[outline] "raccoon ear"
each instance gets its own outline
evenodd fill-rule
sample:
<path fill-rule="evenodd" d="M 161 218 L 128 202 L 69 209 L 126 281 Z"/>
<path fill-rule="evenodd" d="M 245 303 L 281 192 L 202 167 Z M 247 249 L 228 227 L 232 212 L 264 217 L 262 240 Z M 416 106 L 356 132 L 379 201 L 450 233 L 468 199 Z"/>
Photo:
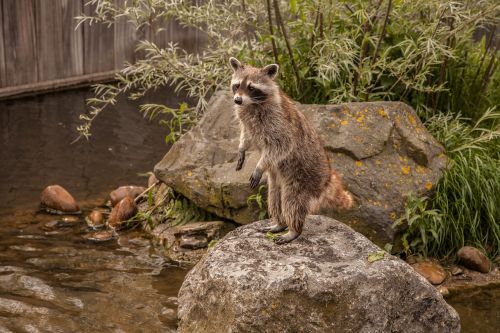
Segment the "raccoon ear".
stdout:
<path fill-rule="evenodd" d="M 278 73 L 279 67 L 277 64 L 272 64 L 268 65 L 263 68 L 263 72 L 267 75 L 272 79 L 274 79 Z"/>
<path fill-rule="evenodd" d="M 232 57 L 229 60 L 231 66 L 234 71 L 236 71 L 242 67 L 242 65 L 236 58 Z"/>

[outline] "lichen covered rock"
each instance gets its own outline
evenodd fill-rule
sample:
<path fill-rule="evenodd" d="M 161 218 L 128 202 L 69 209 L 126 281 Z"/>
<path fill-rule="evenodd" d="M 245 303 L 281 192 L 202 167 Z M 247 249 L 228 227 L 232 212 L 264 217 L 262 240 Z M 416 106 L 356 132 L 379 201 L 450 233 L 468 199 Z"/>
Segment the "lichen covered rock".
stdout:
<path fill-rule="evenodd" d="M 369 257 L 381 250 L 366 238 L 340 222 L 321 216 L 309 216 L 303 234 L 293 242 L 279 246 L 256 229 L 268 221 L 261 221 L 237 228 L 216 244 L 188 274 L 179 293 L 179 332 L 406 332 L 460 332 L 459 316 L 443 299 L 437 290 L 403 261 L 388 254 L 370 262 Z"/>
<path fill-rule="evenodd" d="M 342 176 L 347 189 L 355 196 L 355 208 L 343 214 L 328 210 L 323 213 L 347 223 L 380 245 L 393 240 L 395 232 L 391 225 L 403 213 L 405 197 L 410 192 L 416 195 L 429 195 L 442 175 L 446 160 L 443 148 L 427 131 L 412 108 L 401 102 L 373 102 L 369 103 L 352 103 L 341 105 L 298 105 L 300 109 L 317 130 L 322 138 L 332 165 Z M 259 213 L 258 207 L 247 206 L 247 197 L 252 194 L 248 180 L 259 158 L 257 150 L 250 150 L 242 170 L 235 172 L 239 137 L 239 128 L 233 113 L 233 102 L 229 93 L 219 92 L 214 95 L 205 115 L 198 125 L 179 139 L 161 161 L 155 167 L 155 175 L 162 181 L 191 200 L 201 208 L 244 225 L 256 220 Z"/>

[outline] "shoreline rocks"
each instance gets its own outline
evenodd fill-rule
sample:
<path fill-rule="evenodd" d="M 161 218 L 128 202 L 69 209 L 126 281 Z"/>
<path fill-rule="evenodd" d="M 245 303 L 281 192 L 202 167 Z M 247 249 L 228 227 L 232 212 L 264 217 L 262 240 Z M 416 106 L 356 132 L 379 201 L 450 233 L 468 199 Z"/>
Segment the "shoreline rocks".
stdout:
<path fill-rule="evenodd" d="M 197 263 L 206 252 L 209 244 L 216 242 L 229 232 L 235 228 L 233 224 L 221 221 L 201 221 L 186 224 L 186 225 L 171 227 L 166 222 L 155 227 L 151 233 L 158 243 L 162 245 L 165 250 L 165 255 L 170 259 L 177 262 L 190 263 Z"/>
<path fill-rule="evenodd" d="M 405 198 L 408 193 L 430 196 L 436 183 L 441 178 L 446 162 L 443 148 L 425 128 L 412 108 L 401 102 L 372 102 L 337 105 L 298 105 L 300 109 L 316 129 L 322 138 L 332 166 L 342 175 L 346 188 L 354 195 L 355 207 L 350 211 L 342 214 L 332 211 L 326 211 L 321 213 L 345 222 L 380 245 L 393 241 L 396 232 L 392 227 L 393 222 L 403 213 Z M 233 102 L 229 92 L 220 91 L 214 94 L 204 116 L 197 125 L 178 140 L 153 170 L 157 178 L 191 200 L 198 206 L 221 217 L 243 224 L 258 220 L 258 208 L 247 206 L 247 198 L 254 193 L 250 189 L 248 180 L 260 156 L 256 150 L 249 150 L 242 171 L 235 172 L 239 137 L 239 128 L 233 113 Z"/>
<path fill-rule="evenodd" d="M 480 250 L 474 247 L 470 246 L 465 246 L 458 250 L 457 255 L 459 261 L 463 266 L 472 270 L 478 271 L 482 273 L 489 273 L 491 264 L 489 260 L 484 253 Z"/>
<path fill-rule="evenodd" d="M 89 227 L 93 229 L 97 229 L 101 228 L 105 226 L 105 222 L 103 213 L 100 211 L 95 209 L 91 211 L 91 212 L 85 219 L 86 222 Z"/>
<path fill-rule="evenodd" d="M 50 213 L 61 214 L 77 214 L 81 213 L 80 208 L 76 201 L 70 193 L 60 185 L 50 185 L 45 188 L 41 193 L 40 199 L 42 207 Z"/>
<path fill-rule="evenodd" d="M 126 197 L 131 197 L 129 198 L 134 199 L 146 190 L 146 188 L 145 187 L 137 186 L 121 186 L 111 192 L 110 194 L 110 198 L 111 204 L 113 207 Z"/>
<path fill-rule="evenodd" d="M 460 322 L 456 311 L 446 303 L 437 290 L 406 263 L 388 254 L 379 260 L 370 263 L 368 259 L 371 254 L 378 253 L 380 249 L 363 236 L 342 223 L 323 216 L 309 216 L 303 233 L 297 240 L 279 247 L 256 229 L 269 221 L 260 221 L 237 228 L 216 244 L 188 274 L 179 293 L 179 332 L 397 332 L 460 332 Z"/>
<path fill-rule="evenodd" d="M 132 218 L 137 212 L 137 207 L 134 200 L 128 196 L 125 197 L 113 207 L 108 219 L 108 226 L 116 230 L 122 229 L 126 227 L 126 223 L 128 219 Z"/>
<path fill-rule="evenodd" d="M 412 268 L 419 274 L 428 280 L 431 284 L 436 285 L 443 283 L 447 276 L 447 274 L 443 267 L 438 263 L 431 261 L 422 261 L 411 265 Z"/>

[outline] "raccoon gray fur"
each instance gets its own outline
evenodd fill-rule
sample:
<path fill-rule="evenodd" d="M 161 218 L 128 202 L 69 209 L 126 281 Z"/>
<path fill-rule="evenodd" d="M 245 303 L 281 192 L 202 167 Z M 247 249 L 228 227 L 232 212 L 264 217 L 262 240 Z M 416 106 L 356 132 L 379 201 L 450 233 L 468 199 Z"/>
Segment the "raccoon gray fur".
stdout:
<path fill-rule="evenodd" d="M 277 244 L 283 244 L 292 241 L 300 235 L 307 215 L 315 213 L 322 207 L 330 207 L 340 210 L 350 209 L 353 201 L 351 194 L 344 190 L 341 178 L 331 168 L 320 137 L 288 96 L 281 91 L 274 79 L 277 75 L 280 66 L 273 64 L 260 68 L 241 64 L 236 58 L 230 58 L 230 64 L 234 72 L 232 77 L 231 88 L 234 95 L 235 112 L 240 124 L 240 134 L 239 155 L 236 170 L 241 170 L 245 160 L 245 151 L 252 145 L 256 146 L 262 155 L 250 179 L 250 185 L 252 189 L 257 187 L 264 172 L 268 174 L 268 209 L 272 222 L 270 226 L 263 228 L 262 232 L 280 232 L 288 228 L 288 232 L 274 239 Z"/>

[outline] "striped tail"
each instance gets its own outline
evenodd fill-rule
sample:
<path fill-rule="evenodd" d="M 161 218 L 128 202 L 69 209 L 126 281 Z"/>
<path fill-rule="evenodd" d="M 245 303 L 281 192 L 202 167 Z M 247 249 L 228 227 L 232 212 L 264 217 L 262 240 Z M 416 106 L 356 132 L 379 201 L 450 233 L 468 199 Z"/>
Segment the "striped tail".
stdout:
<path fill-rule="evenodd" d="M 351 208 L 353 204 L 353 199 L 351 194 L 347 191 L 344 188 L 341 177 L 334 171 L 332 170 L 330 181 L 328 186 L 322 195 L 321 206 L 327 208 L 331 208 L 339 211 L 343 210 L 347 210 Z"/>

